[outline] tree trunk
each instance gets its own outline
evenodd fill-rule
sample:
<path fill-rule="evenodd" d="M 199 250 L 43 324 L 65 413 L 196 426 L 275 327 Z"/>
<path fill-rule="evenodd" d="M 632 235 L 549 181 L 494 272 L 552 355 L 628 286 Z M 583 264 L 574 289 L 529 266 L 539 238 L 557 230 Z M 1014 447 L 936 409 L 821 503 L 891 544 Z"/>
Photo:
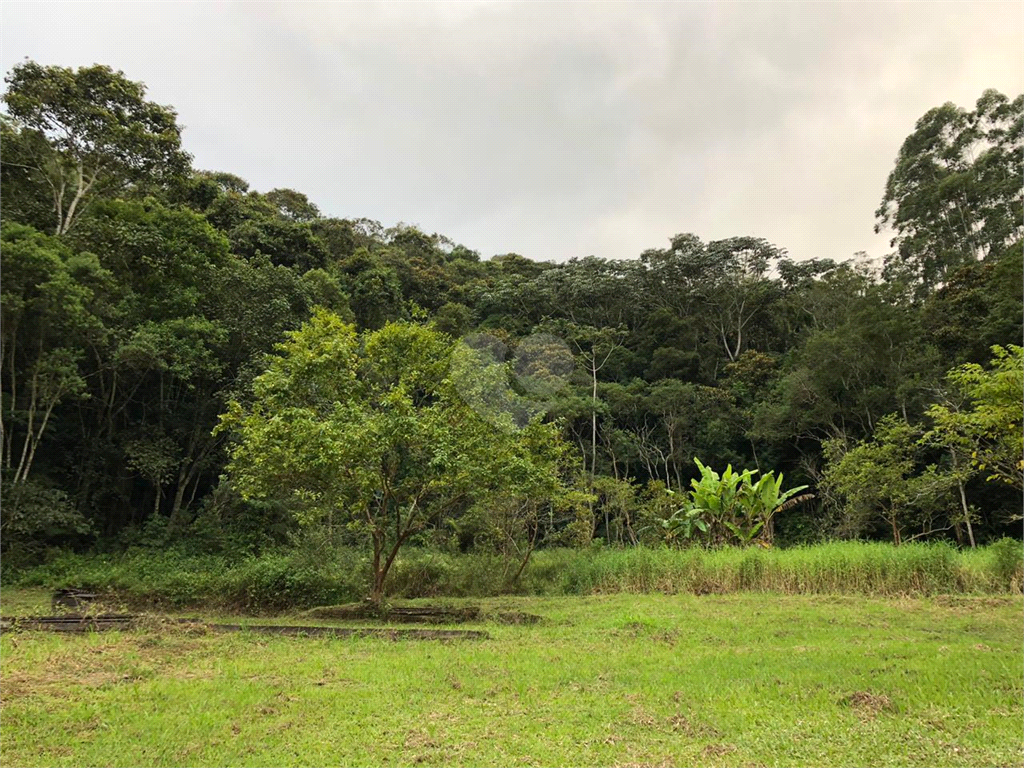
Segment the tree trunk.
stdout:
<path fill-rule="evenodd" d="M 55 398 L 48 407 L 38 431 L 33 440 L 31 449 L 21 477 L 22 483 L 26 480 L 33 462 L 37 448 L 42 439 L 49 418 L 56 404 L 58 398 Z"/>
<path fill-rule="evenodd" d="M 898 547 L 901 543 L 901 533 L 897 523 L 895 513 L 891 513 L 889 521 L 892 528 L 894 545 Z"/>
<path fill-rule="evenodd" d="M 529 547 L 516 573 L 513 577 L 512 582 L 514 583 L 518 582 L 528 563 L 537 541 L 540 526 L 538 520 L 535 524 Z"/>
<path fill-rule="evenodd" d="M 182 466 L 179 471 L 178 480 L 176 486 L 175 493 L 169 518 L 169 527 L 175 527 L 178 523 L 178 519 L 183 502 L 185 490 L 188 483 L 188 476 L 183 462 Z"/>
<path fill-rule="evenodd" d="M 36 407 L 38 384 L 38 371 L 36 371 L 33 376 L 30 402 L 29 406 L 28 419 L 25 438 L 22 448 L 21 456 L 13 480 L 14 483 L 19 482 L 27 457 L 34 430 L 34 419 Z"/>
<path fill-rule="evenodd" d="M 596 418 L 597 396 L 597 380 L 596 349 L 592 349 L 592 434 L 591 457 L 591 487 L 592 489 L 596 473 Z"/>
<path fill-rule="evenodd" d="M 383 563 L 380 563 L 384 548 L 384 532 L 375 535 L 373 565 L 374 576 L 370 599 L 373 603 L 380 604 L 383 598 L 384 588 L 387 576 L 402 545 L 412 532 L 412 522 L 414 514 L 414 509 L 410 509 L 405 529 L 400 532 L 394 544 Z"/>
<path fill-rule="evenodd" d="M 964 484 L 962 479 L 957 475 L 957 482 L 961 503 L 965 523 L 971 548 L 976 548 L 976 543 L 970 518 L 969 506 L 967 502 Z M 952 461 L 954 472 L 957 472 L 957 459 L 955 450 L 951 450 Z"/>
<path fill-rule="evenodd" d="M 80 203 L 94 183 L 96 178 L 95 173 L 88 183 L 85 182 L 83 165 L 80 161 L 77 168 L 78 174 L 78 181 L 75 195 L 59 228 L 58 234 L 66 234 L 70 229 L 73 224 L 76 211 Z"/>
<path fill-rule="evenodd" d="M 372 563 L 373 579 L 369 600 L 378 606 L 382 602 L 384 578 L 386 575 L 381 568 L 380 558 L 383 547 L 383 543 L 380 538 L 379 534 L 374 534 L 374 546 Z"/>

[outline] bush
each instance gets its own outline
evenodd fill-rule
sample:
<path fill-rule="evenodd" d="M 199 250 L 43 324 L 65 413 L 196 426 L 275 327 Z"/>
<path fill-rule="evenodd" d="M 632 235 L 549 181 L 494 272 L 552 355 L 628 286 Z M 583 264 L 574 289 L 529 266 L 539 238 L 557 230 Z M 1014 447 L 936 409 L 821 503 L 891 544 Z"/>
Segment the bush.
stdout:
<path fill-rule="evenodd" d="M 54 544 L 67 545 L 86 536 L 91 530 L 91 526 L 74 506 L 64 491 L 40 482 L 29 481 L 18 483 L 4 483 L 3 496 L 3 513 L 0 519 L 0 543 L 6 569 L 38 562 L 46 547 Z"/>

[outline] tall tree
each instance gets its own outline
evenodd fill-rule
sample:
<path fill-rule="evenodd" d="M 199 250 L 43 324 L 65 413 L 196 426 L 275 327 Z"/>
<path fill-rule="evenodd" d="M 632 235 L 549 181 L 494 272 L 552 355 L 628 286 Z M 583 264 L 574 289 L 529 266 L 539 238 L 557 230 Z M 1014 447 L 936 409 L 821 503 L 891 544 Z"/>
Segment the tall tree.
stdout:
<path fill-rule="evenodd" d="M 889 267 L 908 269 L 920 282 L 925 291 L 945 282 L 948 274 L 960 265 L 997 253 L 1024 235 L 1022 204 L 1024 200 L 1024 179 L 1020 159 L 1024 144 L 1024 95 L 1011 101 L 998 91 L 986 90 L 971 112 L 948 102 L 929 111 L 917 121 L 914 132 L 904 141 L 887 181 L 884 196 L 877 212 L 876 232 L 887 226 L 896 232 L 891 244 L 897 249 Z"/>
<path fill-rule="evenodd" d="M 10 483 L 24 483 L 28 478 L 57 406 L 67 399 L 85 396 L 87 387 L 80 364 L 90 346 L 102 342 L 105 330 L 95 307 L 95 288 L 100 288 L 108 277 L 91 254 L 76 255 L 59 241 L 24 225 L 5 224 L 2 229 L 2 300 L 2 330 L 0 334 L 0 369 L 3 375 L 0 414 L 0 457 Z"/>
<path fill-rule="evenodd" d="M 19 127 L 20 148 L 14 161 L 43 181 L 51 193 L 54 233 L 61 236 L 72 228 L 90 197 L 117 195 L 131 186 L 144 186 L 184 179 L 191 159 L 182 151 L 175 110 L 145 100 L 146 87 L 103 65 L 74 69 L 28 61 L 15 66 L 6 78 L 8 88 L 3 98 L 9 113 Z"/>

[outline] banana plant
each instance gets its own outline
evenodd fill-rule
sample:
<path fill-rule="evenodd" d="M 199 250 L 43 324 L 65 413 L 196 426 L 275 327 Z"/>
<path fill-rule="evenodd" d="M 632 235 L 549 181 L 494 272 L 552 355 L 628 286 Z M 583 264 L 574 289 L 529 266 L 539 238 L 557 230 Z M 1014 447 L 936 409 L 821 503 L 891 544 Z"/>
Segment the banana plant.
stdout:
<path fill-rule="evenodd" d="M 781 473 L 775 478 L 772 472 L 768 472 L 760 478 L 757 482 L 750 485 L 748 491 L 748 505 L 752 515 L 764 520 L 765 525 L 773 518 L 775 514 L 812 498 L 814 494 L 797 495 L 809 486 L 805 485 L 782 491 L 783 476 Z"/>
<path fill-rule="evenodd" d="M 678 510 L 669 518 L 662 521 L 662 526 L 665 531 L 666 539 L 670 541 L 677 539 L 694 539 L 697 533 L 707 533 L 710 525 L 702 518 L 706 511 L 688 504 Z"/>
<path fill-rule="evenodd" d="M 692 480 L 689 498 L 679 510 L 663 523 L 668 538 L 694 538 L 698 531 L 709 536 L 711 543 L 734 543 L 744 546 L 751 544 L 768 529 L 775 514 L 812 498 L 813 494 L 797 495 L 808 486 L 799 486 L 782 492 L 783 476 L 768 472 L 755 481 L 756 470 L 735 471 L 730 464 L 721 475 L 695 458 L 701 477 Z"/>

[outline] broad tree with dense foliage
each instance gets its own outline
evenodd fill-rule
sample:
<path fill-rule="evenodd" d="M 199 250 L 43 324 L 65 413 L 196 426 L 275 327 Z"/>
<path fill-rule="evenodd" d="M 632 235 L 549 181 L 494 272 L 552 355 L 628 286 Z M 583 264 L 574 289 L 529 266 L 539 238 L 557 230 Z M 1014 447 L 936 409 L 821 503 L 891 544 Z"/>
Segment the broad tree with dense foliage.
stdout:
<path fill-rule="evenodd" d="M 292 333 L 266 372 L 254 381 L 252 402 L 247 408 L 233 401 L 220 426 L 238 433 L 228 468 L 245 497 L 279 497 L 292 502 L 301 522 L 343 526 L 369 540 L 372 552 L 370 598 L 376 602 L 382 598 L 388 573 L 403 544 L 430 524 L 442 524 L 479 502 L 498 495 L 520 497 L 536 505 L 562 495 L 564 452 L 556 425 L 533 422 L 521 430 L 500 430 L 480 417 L 460 394 L 459 383 L 451 380 L 453 344 L 443 335 L 418 325 L 392 323 L 361 335 L 335 315 L 320 310 L 302 329 Z"/>

